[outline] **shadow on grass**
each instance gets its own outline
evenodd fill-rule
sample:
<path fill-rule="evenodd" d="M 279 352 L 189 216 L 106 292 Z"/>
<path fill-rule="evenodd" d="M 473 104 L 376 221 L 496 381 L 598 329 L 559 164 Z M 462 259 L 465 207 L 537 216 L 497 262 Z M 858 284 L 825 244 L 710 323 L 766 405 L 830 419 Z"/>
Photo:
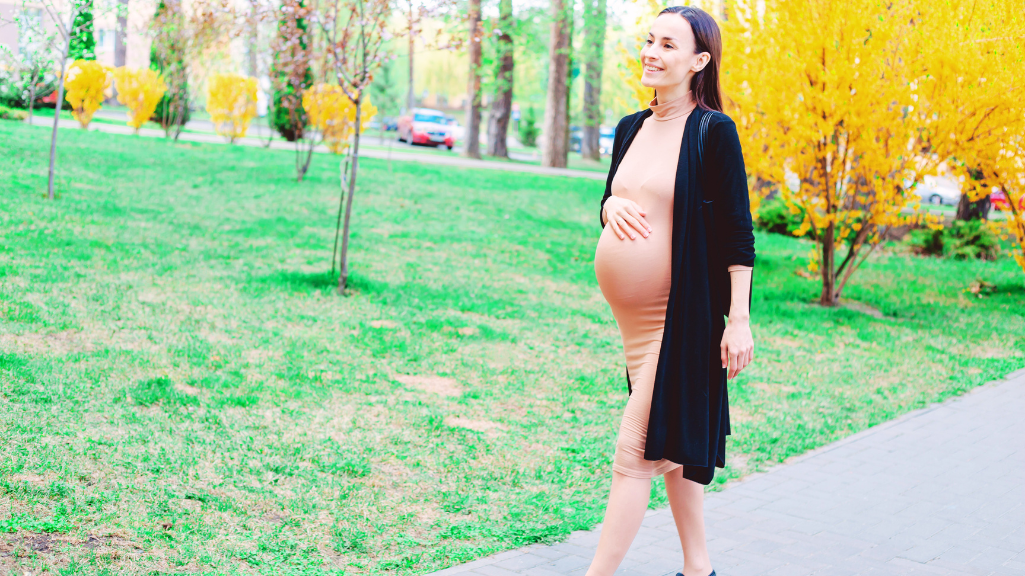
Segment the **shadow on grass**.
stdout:
<path fill-rule="evenodd" d="M 313 272 L 280 271 L 269 275 L 254 277 L 254 283 L 269 289 L 277 288 L 293 292 L 304 292 L 322 290 L 329 290 L 337 287 L 337 273 L 333 274 L 329 271 Z"/>

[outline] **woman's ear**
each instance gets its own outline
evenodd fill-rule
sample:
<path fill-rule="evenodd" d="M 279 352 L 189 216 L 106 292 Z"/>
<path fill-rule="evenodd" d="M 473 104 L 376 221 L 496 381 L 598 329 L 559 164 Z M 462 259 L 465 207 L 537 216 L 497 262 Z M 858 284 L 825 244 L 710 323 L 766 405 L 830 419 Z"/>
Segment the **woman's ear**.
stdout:
<path fill-rule="evenodd" d="M 698 55 L 698 59 L 694 66 L 692 66 L 692 71 L 696 73 L 702 71 L 707 65 L 710 61 L 710 54 L 707 52 L 703 52 Z"/>

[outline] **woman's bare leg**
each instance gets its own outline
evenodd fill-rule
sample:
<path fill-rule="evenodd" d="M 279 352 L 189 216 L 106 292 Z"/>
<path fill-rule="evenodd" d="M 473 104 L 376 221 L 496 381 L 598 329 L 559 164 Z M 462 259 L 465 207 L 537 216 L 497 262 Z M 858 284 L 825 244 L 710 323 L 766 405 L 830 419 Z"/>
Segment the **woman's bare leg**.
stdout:
<path fill-rule="evenodd" d="M 703 512 L 703 500 L 704 486 L 682 477 L 682 467 L 669 472 L 664 475 L 666 490 L 684 554 L 683 576 L 707 576 L 713 571 L 707 549 Z"/>
<path fill-rule="evenodd" d="M 640 527 L 647 509 L 651 488 L 651 478 L 635 478 L 613 471 L 609 499 L 601 530 L 596 554 L 585 576 L 610 576 L 616 571 L 626 554 Z"/>

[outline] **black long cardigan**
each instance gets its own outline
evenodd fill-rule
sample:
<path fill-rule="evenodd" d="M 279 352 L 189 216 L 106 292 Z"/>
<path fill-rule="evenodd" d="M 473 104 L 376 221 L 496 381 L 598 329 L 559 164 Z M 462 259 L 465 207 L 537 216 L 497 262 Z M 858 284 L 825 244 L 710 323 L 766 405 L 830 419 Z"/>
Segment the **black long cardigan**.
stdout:
<path fill-rule="evenodd" d="M 729 311 L 731 287 L 728 266 L 735 265 L 753 266 L 755 255 L 746 171 L 735 123 L 725 114 L 697 108 L 686 122 L 675 179 L 672 237 L 671 285 L 649 417 L 644 459 L 652 460 L 666 459 L 683 465 L 683 477 L 707 485 L 712 481 L 715 466 L 725 467 L 725 439 L 730 433 L 727 390 L 727 370 L 721 368 L 720 345 Z M 624 117 L 617 127 L 602 208 L 609 197 L 618 166 L 645 119 L 653 113 L 649 109 Z M 710 114 L 700 169 L 698 158 L 699 123 L 704 115 Z"/>

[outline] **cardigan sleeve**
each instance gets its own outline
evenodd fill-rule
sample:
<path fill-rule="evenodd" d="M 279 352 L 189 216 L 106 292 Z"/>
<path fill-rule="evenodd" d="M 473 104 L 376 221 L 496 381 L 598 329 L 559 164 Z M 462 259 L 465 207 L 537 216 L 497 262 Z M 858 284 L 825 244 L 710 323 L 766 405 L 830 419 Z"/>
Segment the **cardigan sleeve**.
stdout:
<path fill-rule="evenodd" d="M 753 227 L 746 171 L 741 147 L 735 123 L 727 117 L 713 124 L 709 129 L 706 158 L 709 162 L 706 177 L 716 205 L 713 210 L 715 232 L 722 265 L 727 267 L 733 265 L 753 266 L 755 258 Z"/>
<path fill-rule="evenodd" d="M 611 185 L 618 167 L 618 162 L 625 130 L 625 125 L 629 115 L 620 120 L 615 132 L 612 151 L 610 158 L 610 166 L 607 178 L 604 196 L 602 197 L 599 213 L 599 222 L 603 228 L 605 224 L 602 218 L 604 204 L 611 195 Z"/>

